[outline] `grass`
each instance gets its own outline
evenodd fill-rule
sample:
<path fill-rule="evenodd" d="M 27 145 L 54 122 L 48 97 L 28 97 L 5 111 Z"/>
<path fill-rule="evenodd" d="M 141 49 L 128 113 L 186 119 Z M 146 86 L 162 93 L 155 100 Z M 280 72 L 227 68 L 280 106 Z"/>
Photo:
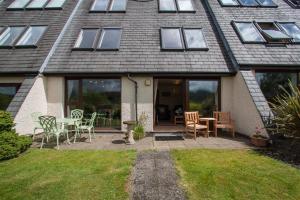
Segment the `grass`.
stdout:
<path fill-rule="evenodd" d="M 136 155 L 136 151 L 73 151 L 41 150 L 30 150 L 18 158 L 8 161 L 0 162 L 0 199 L 91 199 L 107 199 L 111 200 L 116 199 L 128 199 L 128 194 L 126 190 L 128 178 Z"/>
<path fill-rule="evenodd" d="M 171 152 L 174 159 L 179 173 L 182 178 L 181 183 L 187 192 L 189 199 L 195 200 L 208 199 L 213 199 L 224 200 L 228 199 L 249 200 L 277 200 L 300 199 L 300 170 L 292 167 L 279 161 L 269 158 L 249 150 L 175 150 Z"/>

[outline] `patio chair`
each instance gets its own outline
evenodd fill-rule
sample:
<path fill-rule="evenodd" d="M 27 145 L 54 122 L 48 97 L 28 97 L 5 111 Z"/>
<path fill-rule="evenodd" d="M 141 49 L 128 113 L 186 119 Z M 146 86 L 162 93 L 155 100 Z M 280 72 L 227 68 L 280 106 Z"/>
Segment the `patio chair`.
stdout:
<path fill-rule="evenodd" d="M 76 130 L 75 134 L 74 143 L 76 142 L 76 136 L 80 137 L 82 131 L 83 134 L 85 130 L 88 131 L 89 135 L 89 140 L 91 144 L 91 136 L 92 132 L 94 137 L 95 137 L 95 133 L 94 126 L 95 119 L 97 115 L 97 114 L 98 113 L 94 112 L 89 120 L 85 120 L 84 122 L 80 122 L 80 121 L 75 122 L 76 126 Z"/>
<path fill-rule="evenodd" d="M 43 129 L 40 123 L 39 118 L 39 117 L 43 115 L 41 112 L 35 112 L 31 114 L 31 118 L 33 122 L 34 125 L 33 132 L 32 140 L 34 140 L 34 136 L 36 135 L 36 130 L 40 129 L 43 130 Z"/>
<path fill-rule="evenodd" d="M 235 137 L 235 131 L 234 122 L 231 118 L 230 112 L 214 112 L 213 114 L 215 119 L 214 124 L 215 136 L 217 136 L 217 133 L 218 129 L 227 129 L 231 131 L 232 137 Z"/>
<path fill-rule="evenodd" d="M 80 109 L 73 109 L 75 110 L 71 110 L 71 119 L 82 120 L 83 119 L 83 115 L 84 111 Z"/>
<path fill-rule="evenodd" d="M 42 139 L 42 143 L 40 148 L 42 148 L 44 144 L 44 136 L 49 137 L 53 136 L 56 137 L 57 143 L 57 149 L 59 149 L 59 137 L 62 135 L 66 135 L 68 143 L 69 143 L 69 139 L 67 126 L 63 123 L 57 123 L 56 121 L 56 117 L 52 116 L 48 116 L 46 115 L 44 116 L 40 116 L 39 119 L 41 125 L 44 131 L 44 133 Z"/>
<path fill-rule="evenodd" d="M 186 112 L 184 113 L 185 117 L 185 130 L 186 134 L 190 134 L 190 132 L 193 136 L 195 140 L 197 136 L 197 133 L 201 131 L 202 130 L 204 130 L 205 136 L 208 136 L 208 126 L 203 124 L 200 124 L 199 115 L 199 113 L 197 112 Z"/>

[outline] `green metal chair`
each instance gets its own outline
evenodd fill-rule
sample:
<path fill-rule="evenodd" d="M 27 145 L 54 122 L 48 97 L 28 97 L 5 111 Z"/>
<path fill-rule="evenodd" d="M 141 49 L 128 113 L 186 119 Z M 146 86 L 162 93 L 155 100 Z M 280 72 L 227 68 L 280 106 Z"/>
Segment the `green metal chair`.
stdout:
<path fill-rule="evenodd" d="M 71 119 L 80 120 L 84 119 L 83 118 L 83 115 L 84 111 L 80 109 L 73 109 L 75 110 L 71 110 Z"/>
<path fill-rule="evenodd" d="M 56 121 L 56 117 L 52 116 L 48 116 L 47 115 L 43 116 L 40 116 L 39 119 L 41 125 L 44 131 L 43 137 L 42 139 L 42 143 L 40 148 L 42 148 L 44 144 L 44 136 L 49 137 L 53 136 L 56 137 L 57 143 L 57 149 L 59 149 L 59 137 L 62 135 L 66 135 L 67 137 L 67 142 L 70 143 L 69 140 L 68 131 L 67 127 L 68 125 L 64 123 L 57 123 Z"/>
<path fill-rule="evenodd" d="M 33 131 L 33 135 L 32 140 L 34 140 L 34 136 L 36 135 L 36 130 L 40 130 L 39 129 L 43 130 L 43 129 L 40 123 L 39 118 L 39 117 L 43 115 L 41 112 L 35 112 L 31 114 L 31 118 L 33 122 L 34 126 Z"/>
<path fill-rule="evenodd" d="M 91 144 L 91 135 L 92 133 L 95 138 L 95 132 L 94 125 L 95 119 L 97 115 L 97 113 L 95 112 L 93 113 L 92 114 L 92 115 L 90 119 L 86 120 L 82 123 L 78 121 L 74 123 L 76 124 L 76 130 L 75 134 L 74 143 L 76 142 L 76 136 L 80 137 L 82 131 L 83 134 L 85 130 L 88 131 L 89 135 L 89 140 Z"/>

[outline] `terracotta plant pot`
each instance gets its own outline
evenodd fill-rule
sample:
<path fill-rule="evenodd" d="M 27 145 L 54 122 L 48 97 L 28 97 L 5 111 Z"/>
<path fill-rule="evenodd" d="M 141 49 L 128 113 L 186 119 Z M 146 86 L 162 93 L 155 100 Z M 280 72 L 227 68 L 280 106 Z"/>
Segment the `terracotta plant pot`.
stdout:
<path fill-rule="evenodd" d="M 263 137 L 258 137 L 252 136 L 251 139 L 251 143 L 256 146 L 259 147 L 266 147 L 268 143 L 268 139 Z"/>

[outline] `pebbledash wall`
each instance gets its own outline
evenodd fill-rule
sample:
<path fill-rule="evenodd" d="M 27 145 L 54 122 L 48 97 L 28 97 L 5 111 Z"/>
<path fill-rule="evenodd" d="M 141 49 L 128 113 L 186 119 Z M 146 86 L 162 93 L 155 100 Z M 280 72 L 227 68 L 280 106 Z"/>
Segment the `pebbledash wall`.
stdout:
<path fill-rule="evenodd" d="M 20 109 L 15 118 L 16 128 L 17 132 L 21 134 L 32 134 L 33 124 L 30 115 L 33 112 L 40 112 L 58 117 L 64 117 L 64 107 L 65 81 L 64 77 L 50 77 L 38 76 L 33 86 Z M 263 127 L 263 123 L 259 113 L 250 94 L 246 84 L 240 72 L 233 77 L 221 77 L 221 103 L 222 111 L 231 111 L 232 117 L 235 121 L 236 131 L 242 134 L 249 136 L 254 133 L 256 126 Z M 132 77 L 138 84 L 138 117 L 144 111 L 148 117 L 146 128 L 148 132 L 153 131 L 153 77 L 149 76 Z M 122 86 L 121 93 L 121 119 L 122 121 L 135 119 L 135 94 L 134 83 L 124 76 L 125 77 L 121 77 Z M 126 131 L 126 127 L 122 125 L 122 131 Z"/>

